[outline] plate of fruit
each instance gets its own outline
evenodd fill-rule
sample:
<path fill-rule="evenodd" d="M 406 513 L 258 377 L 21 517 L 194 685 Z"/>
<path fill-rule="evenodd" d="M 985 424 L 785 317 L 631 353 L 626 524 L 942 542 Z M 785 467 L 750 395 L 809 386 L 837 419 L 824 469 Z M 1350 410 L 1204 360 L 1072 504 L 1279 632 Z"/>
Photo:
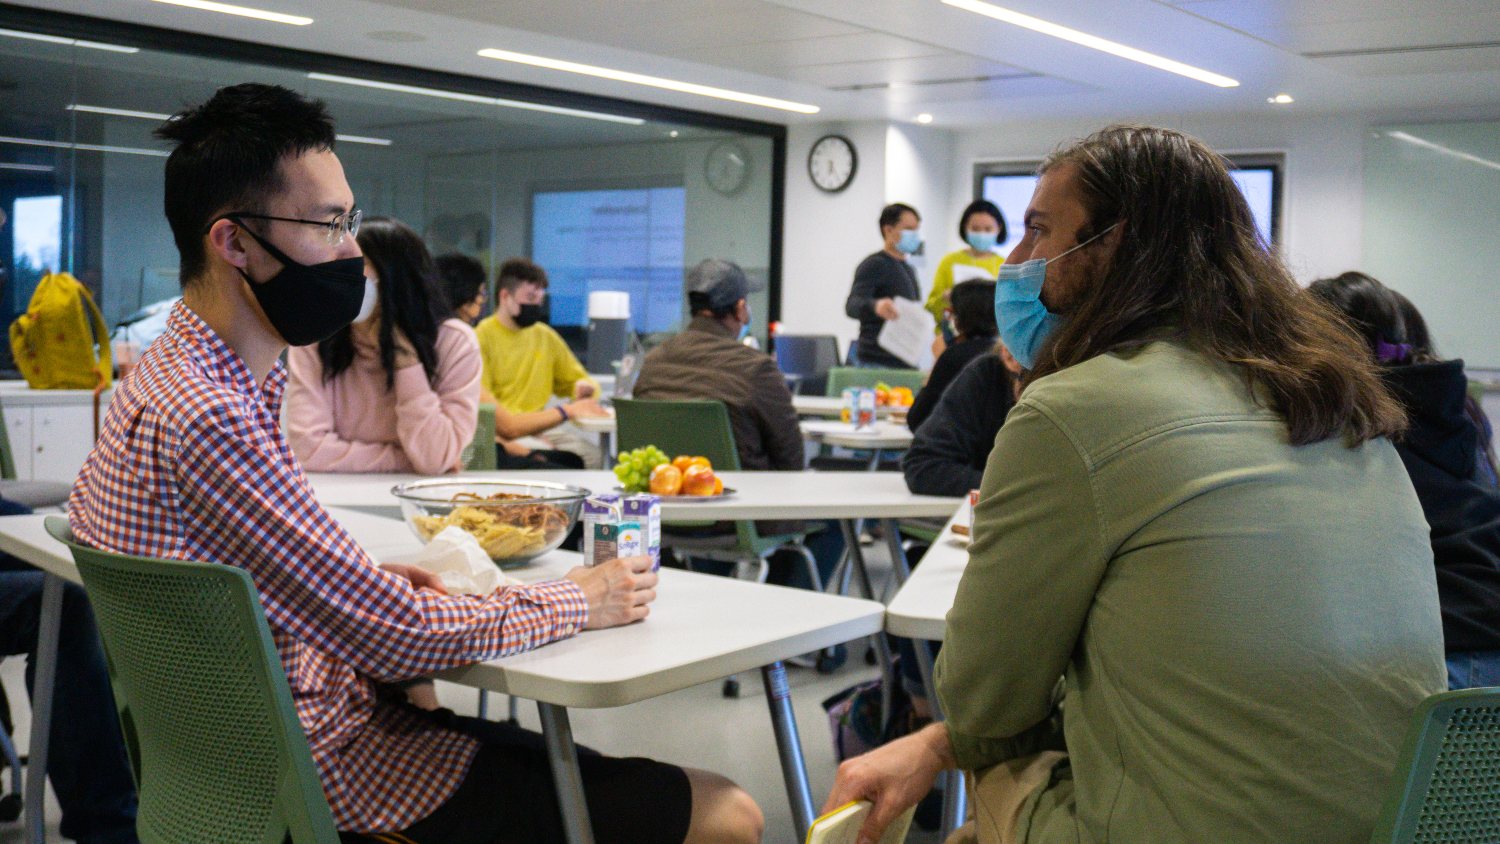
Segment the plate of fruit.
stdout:
<path fill-rule="evenodd" d="M 672 458 L 656 446 L 646 446 L 618 454 L 614 472 L 624 492 L 647 493 L 684 501 L 697 501 L 726 498 L 733 495 L 735 490 L 724 486 L 721 478 L 716 475 L 710 461 L 703 456 L 681 455 Z"/>
<path fill-rule="evenodd" d="M 874 388 L 876 401 L 876 405 L 880 407 L 908 408 L 914 403 L 914 395 L 911 389 L 904 386 L 892 387 L 883 382 L 877 382 Z"/>

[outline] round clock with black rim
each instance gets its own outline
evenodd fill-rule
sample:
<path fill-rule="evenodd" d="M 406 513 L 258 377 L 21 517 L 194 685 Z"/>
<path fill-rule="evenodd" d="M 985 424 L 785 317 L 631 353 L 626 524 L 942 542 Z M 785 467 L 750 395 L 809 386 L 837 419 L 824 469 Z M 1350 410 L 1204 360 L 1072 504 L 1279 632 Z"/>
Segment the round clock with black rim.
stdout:
<path fill-rule="evenodd" d="M 845 189 L 853 180 L 857 167 L 857 155 L 853 142 L 843 135 L 830 134 L 819 139 L 813 144 L 808 157 L 808 173 L 814 185 L 825 192 L 836 193 Z"/>
<path fill-rule="evenodd" d="M 748 152 L 743 145 L 735 141 L 721 141 L 710 148 L 705 159 L 705 179 L 712 188 L 723 195 L 734 195 L 745 185 L 749 175 L 750 159 Z"/>

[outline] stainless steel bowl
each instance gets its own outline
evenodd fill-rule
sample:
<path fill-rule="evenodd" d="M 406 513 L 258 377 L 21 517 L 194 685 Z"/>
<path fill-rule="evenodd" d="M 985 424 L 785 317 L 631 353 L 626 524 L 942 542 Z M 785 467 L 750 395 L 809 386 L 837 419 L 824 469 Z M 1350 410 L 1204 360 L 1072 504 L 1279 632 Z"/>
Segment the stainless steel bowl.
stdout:
<path fill-rule="evenodd" d="M 466 479 L 458 478 L 435 478 L 399 484 L 391 492 L 400 502 L 403 517 L 420 540 L 426 541 L 446 526 L 456 525 L 473 535 L 495 563 L 504 567 L 523 564 L 558 547 L 562 543 L 577 521 L 583 502 L 592 492 L 588 489 L 550 482 Z"/>

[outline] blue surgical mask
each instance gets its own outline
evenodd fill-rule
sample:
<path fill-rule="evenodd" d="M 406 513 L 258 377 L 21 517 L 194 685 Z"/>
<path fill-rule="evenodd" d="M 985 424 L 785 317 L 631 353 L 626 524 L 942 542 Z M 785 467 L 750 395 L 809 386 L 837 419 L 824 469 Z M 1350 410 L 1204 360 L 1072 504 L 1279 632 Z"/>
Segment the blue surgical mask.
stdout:
<path fill-rule="evenodd" d="M 747 318 L 745 323 L 743 323 L 736 337 L 737 341 L 742 342 L 750 335 L 750 329 L 751 321 L 750 312 L 747 303 Z"/>
<path fill-rule="evenodd" d="M 995 313 L 1002 341 L 1016 360 L 1025 370 L 1034 368 L 1040 348 L 1063 321 L 1061 317 L 1047 310 L 1039 299 L 1049 259 L 1036 258 L 1017 264 L 1004 264 L 999 269 L 996 288 Z M 1051 259 L 1054 262 L 1086 245 L 1114 228 L 1116 223 Z"/>
<path fill-rule="evenodd" d="M 920 235 L 918 231 L 908 229 L 901 232 L 897 245 L 897 249 L 906 254 L 912 254 L 916 252 L 921 248 L 922 242 Z"/>
<path fill-rule="evenodd" d="M 969 232 L 965 235 L 965 239 L 972 249 L 978 252 L 987 252 L 992 251 L 997 242 L 997 235 L 994 233 L 978 232 Z"/>

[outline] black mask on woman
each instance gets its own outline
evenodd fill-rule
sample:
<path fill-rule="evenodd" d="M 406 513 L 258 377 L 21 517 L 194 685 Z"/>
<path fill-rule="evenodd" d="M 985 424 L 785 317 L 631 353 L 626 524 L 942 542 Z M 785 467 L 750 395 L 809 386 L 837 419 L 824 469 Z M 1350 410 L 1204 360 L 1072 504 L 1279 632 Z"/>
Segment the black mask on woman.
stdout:
<path fill-rule="evenodd" d="M 537 304 L 521 304 L 519 312 L 514 319 L 519 328 L 526 328 L 543 321 L 546 316 L 544 306 Z"/>
<path fill-rule="evenodd" d="M 247 282 L 270 323 L 290 346 L 303 346 L 321 341 L 352 322 L 361 311 L 366 292 L 363 257 L 339 259 L 312 265 L 300 264 L 241 223 L 240 229 L 246 232 L 269 254 L 283 264 L 283 268 L 268 280 L 256 284 L 243 269 L 237 268 Z"/>

